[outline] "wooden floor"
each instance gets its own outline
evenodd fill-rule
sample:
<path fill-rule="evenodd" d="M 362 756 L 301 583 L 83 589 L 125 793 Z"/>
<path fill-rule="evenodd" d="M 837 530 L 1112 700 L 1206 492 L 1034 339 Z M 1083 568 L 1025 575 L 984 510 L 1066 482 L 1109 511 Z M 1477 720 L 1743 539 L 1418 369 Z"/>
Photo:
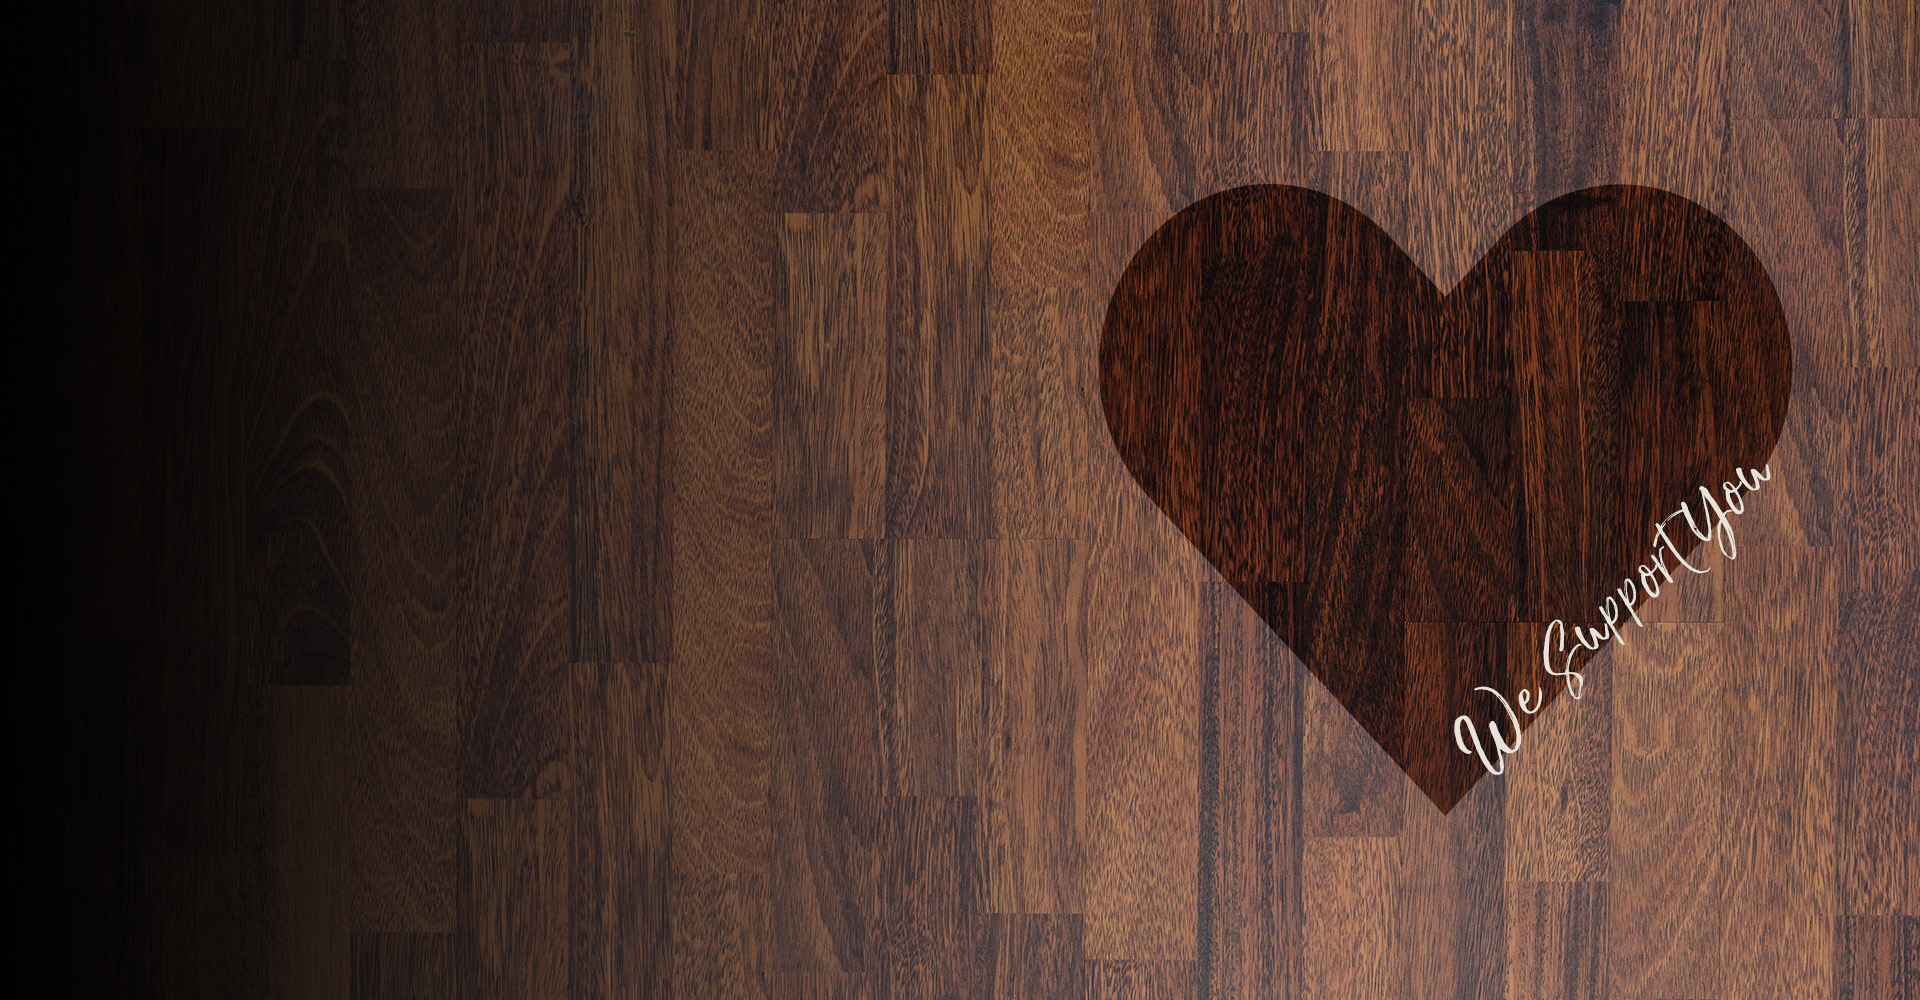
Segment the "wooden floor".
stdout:
<path fill-rule="evenodd" d="M 1428 0 L 927 0 L 641 0 L 630 4 L 109 0 L 60 12 L 44 77 L 50 172 L 27 206 L 45 214 L 41 393 L 45 566 L 27 580 L 42 654 L 31 664 L 44 895 L 38 958 L 58 995 L 346 997 L 1911 998 L 1920 969 L 1920 235 L 1920 18 L 1910 0 Z M 1640 183 L 1684 195 L 1731 223 L 1771 272 L 1794 338 L 1794 392 L 1768 486 L 1738 523 L 1740 557 L 1658 602 L 1658 621 L 1591 664 L 1587 697 L 1551 705 L 1511 764 L 1442 816 L 1133 484 L 1108 438 L 1095 387 L 1100 318 L 1132 251 L 1173 212 L 1214 191 L 1261 181 L 1329 192 L 1374 219 L 1445 290 L 1530 207 L 1592 183 Z"/>

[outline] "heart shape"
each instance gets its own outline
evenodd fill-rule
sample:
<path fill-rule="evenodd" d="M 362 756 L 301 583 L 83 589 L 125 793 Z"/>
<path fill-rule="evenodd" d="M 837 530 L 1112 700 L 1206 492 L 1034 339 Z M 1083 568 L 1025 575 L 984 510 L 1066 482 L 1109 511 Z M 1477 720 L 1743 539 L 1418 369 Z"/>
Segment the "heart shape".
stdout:
<path fill-rule="evenodd" d="M 1584 189 L 1541 206 L 1509 230 L 1451 293 L 1443 295 L 1371 219 L 1335 198 L 1299 187 L 1260 185 L 1218 193 L 1179 212 L 1144 242 L 1119 281 L 1108 308 L 1099 359 L 1102 402 L 1116 447 L 1142 488 L 1444 813 L 1487 771 L 1454 744 L 1451 721 L 1463 712 L 1481 720 L 1503 710 L 1474 688 L 1560 690 L 1540 665 L 1547 622 L 1599 626 L 1598 605 L 1649 557 L 1654 522 L 1745 468 L 1762 469 L 1780 432 L 1791 387 L 1793 353 L 1774 285 L 1747 244 L 1713 213 L 1672 193 L 1631 185 Z"/>

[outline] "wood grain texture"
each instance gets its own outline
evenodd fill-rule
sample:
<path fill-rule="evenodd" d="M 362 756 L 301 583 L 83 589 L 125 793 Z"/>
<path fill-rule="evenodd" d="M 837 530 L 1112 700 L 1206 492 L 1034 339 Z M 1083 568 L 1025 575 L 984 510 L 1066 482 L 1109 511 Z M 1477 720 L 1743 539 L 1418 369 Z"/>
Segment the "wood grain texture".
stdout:
<path fill-rule="evenodd" d="M 681 0 L 106 2 L 51 8 L 21 36 L 46 66 L 28 93 L 28 323 L 25 653 L 31 902 L 26 968 L 58 996 L 911 998 L 916 997 L 1912 997 L 1920 970 L 1920 680 L 1911 650 L 1920 495 L 1920 89 L 1910 0 L 1364 0 Z M 1526 213 L 1585 186 L 1656 185 L 1725 219 L 1773 280 L 1797 361 L 1770 482 L 1736 524 L 1740 552 L 1646 606 L 1647 627 L 1588 663 L 1587 696 L 1549 707 L 1510 764 L 1442 815 L 1278 637 L 1302 612 L 1298 580 L 1214 569 L 1125 473 L 1098 406 L 1099 339 L 1110 296 L 1142 243 L 1179 210 L 1242 184 L 1295 184 L 1339 199 L 1375 222 L 1420 279 L 1449 292 Z M 1609 476 L 1689 472 L 1644 443 L 1656 393 L 1607 362 L 1628 326 L 1590 327 L 1578 350 L 1539 334 L 1596 294 L 1591 250 L 1540 244 L 1505 256 L 1496 295 L 1468 291 L 1445 317 L 1463 335 L 1399 423 L 1414 480 L 1458 482 L 1409 536 L 1527 582 L 1514 593 L 1400 573 L 1417 615 L 1382 646 L 1518 678 L 1538 659 L 1531 619 L 1592 600 L 1553 560 L 1601 561 L 1639 546 L 1625 530 L 1507 532 L 1475 515 L 1578 486 L 1552 517 L 1642 518 Z M 1739 319 L 1694 274 L 1650 267 L 1630 322 L 1656 340 Z M 1496 299 L 1528 336 L 1506 382 L 1475 366 Z M 1279 481 L 1347 456 L 1337 442 L 1256 471 Z M 1333 521 L 1290 514 L 1223 527 L 1273 539 Z M 1579 369 L 1578 415 L 1534 421 L 1570 388 L 1545 376 Z M 1580 463 L 1508 481 L 1580 441 Z"/>
<path fill-rule="evenodd" d="M 675 873 L 711 875 L 766 872 L 769 831 L 767 800 L 772 743 L 773 511 L 774 274 L 778 217 L 770 211 L 773 164 L 765 153 L 691 152 L 675 155 L 675 189 L 703 193 L 678 205 L 675 214 L 675 316 L 672 370 L 687 373 L 671 384 L 674 460 L 701 472 L 675 481 L 673 489 L 673 662 L 694 664 L 693 669 L 669 671 L 669 698 L 675 765 L 690 778 L 670 783 L 673 813 L 693 835 L 673 839 Z"/>
<path fill-rule="evenodd" d="M 983 538 L 991 536 L 991 352 L 987 330 L 988 240 L 985 157 L 986 82 L 979 76 L 891 76 L 893 227 L 894 263 L 889 295 L 888 434 L 887 510 L 889 535 L 908 538 Z"/>
<path fill-rule="evenodd" d="M 670 986 L 675 957 L 669 908 L 672 821 L 668 810 L 667 669 L 658 665 L 578 664 L 569 668 L 571 852 L 566 861 L 570 881 L 568 902 L 567 983 L 570 996 L 613 997 L 634 990 L 658 995 Z"/>
<path fill-rule="evenodd" d="M 884 542 L 812 541 L 780 544 L 776 557 L 776 598 L 778 605 L 776 730 L 778 746 L 770 795 L 774 858 L 769 891 L 783 903 L 774 919 L 774 960 L 781 971 L 864 973 L 876 971 L 872 952 L 879 936 L 874 852 L 882 805 L 882 707 L 877 672 L 882 654 L 876 622 L 888 610 L 889 553 Z"/>
<path fill-rule="evenodd" d="M 1724 654 L 1715 625 L 1650 625 L 1640 643 L 1610 651 L 1614 687 L 1615 725 L 1610 882 L 1635 888 L 1609 900 L 1607 933 L 1613 992 L 1639 996 L 1692 992 L 1720 996 L 1728 970 L 1720 958 L 1720 926 L 1695 915 L 1721 912 L 1730 861 L 1723 847 L 1728 818 L 1723 792 L 1730 767 L 1720 712 L 1722 671 L 1714 668 Z"/>
<path fill-rule="evenodd" d="M 779 364 L 775 386 L 779 441 L 775 489 L 779 535 L 797 538 L 883 538 L 887 444 L 887 238 L 881 218 L 871 214 L 786 216 L 780 233 L 784 295 L 778 296 Z"/>
<path fill-rule="evenodd" d="M 671 651 L 672 591 L 669 373 L 673 325 L 673 231 L 670 193 L 673 189 L 665 67 L 675 44 L 661 5 L 637 12 L 582 5 L 574 29 L 573 68 L 575 251 L 577 310 L 571 357 L 570 493 L 572 656 L 578 661 L 665 662 Z"/>
<path fill-rule="evenodd" d="M 460 109 L 475 122 L 501 117 L 530 125 L 475 148 L 455 204 L 464 238 L 461 295 L 492 323 L 466 340 L 460 362 L 465 398 L 460 572 L 469 587 L 526 612 L 509 618 L 463 607 L 460 790 L 465 798 L 544 796 L 565 766 L 567 685 L 564 668 L 571 658 L 569 520 L 561 512 L 569 487 L 570 337 L 576 325 L 574 218 L 571 208 L 571 84 L 565 45 L 489 45 L 476 72 L 474 100 Z"/>
<path fill-rule="evenodd" d="M 572 852 L 569 817 L 554 799 L 496 800 L 471 799 L 465 803 L 462 896 L 473 902 L 462 910 L 461 936 L 471 953 L 462 957 L 470 988 L 483 995 L 568 996 L 569 938 L 566 919 L 570 886 L 569 863 Z"/>
<path fill-rule="evenodd" d="M 379 933 L 452 932 L 459 819 L 457 793 L 459 692 L 457 534 L 451 529 L 459 507 L 456 451 L 462 416 L 458 383 L 459 315 L 453 307 L 459 263 L 456 217 L 449 192 L 429 190 L 357 193 L 352 229 L 354 300 L 371 375 L 356 386 L 370 434 L 354 455 L 353 479 L 384 485 L 357 503 L 354 523 L 366 557 L 356 567 L 352 591 L 356 604 L 354 709 L 347 744 L 348 806 L 357 821 L 343 828 L 349 877 L 348 927 Z"/>
<path fill-rule="evenodd" d="M 1300 740 L 1287 738 L 1301 729 L 1303 673 L 1255 613 L 1224 585 L 1210 584 L 1204 588 L 1200 639 L 1202 664 L 1199 894 L 1197 924 L 1199 967 L 1204 995 L 1212 997 L 1299 996 L 1303 991 L 1302 888 L 1299 877 L 1304 840 Z"/>
<path fill-rule="evenodd" d="M 1083 709 L 1093 608 L 1088 599 L 1088 547 L 1079 541 L 997 542 L 987 553 L 992 604 L 981 696 L 983 758 L 974 787 L 982 812 L 987 911 L 1008 914 L 1082 914 L 1086 826 L 1086 730 Z M 1074 929 L 1074 941 L 1083 942 L 1084 922 Z"/>
<path fill-rule="evenodd" d="M 1508 943 L 1506 997 L 1536 997 L 1546 1000 L 1581 1000 L 1609 995 L 1605 925 L 1606 883 L 1534 882 L 1508 881 L 1507 888 Z"/>

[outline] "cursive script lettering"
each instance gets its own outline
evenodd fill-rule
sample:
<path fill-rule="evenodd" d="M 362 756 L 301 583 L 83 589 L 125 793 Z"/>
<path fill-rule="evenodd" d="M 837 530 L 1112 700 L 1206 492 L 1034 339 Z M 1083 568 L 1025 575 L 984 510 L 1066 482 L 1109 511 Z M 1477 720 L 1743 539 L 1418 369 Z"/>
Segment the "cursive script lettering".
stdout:
<path fill-rule="evenodd" d="M 1577 625 L 1570 628 L 1557 618 L 1546 627 L 1542 645 L 1542 665 L 1548 675 L 1562 680 L 1570 697 L 1579 700 L 1584 689 L 1584 675 L 1571 666 L 1579 651 L 1598 652 L 1608 641 L 1627 644 L 1618 624 L 1625 618 L 1645 628 L 1635 606 L 1641 597 L 1658 598 L 1661 584 L 1675 580 L 1665 561 L 1668 555 L 1684 570 L 1701 575 L 1710 570 L 1691 564 L 1666 529 L 1676 517 L 1683 520 L 1689 533 L 1701 543 L 1714 542 L 1729 561 L 1738 557 L 1731 517 L 1745 513 L 1745 494 L 1752 494 L 1772 478 L 1770 464 L 1760 470 L 1735 470 L 1735 482 L 1723 483 L 1719 501 L 1707 486 L 1700 487 L 1700 517 L 1697 521 L 1688 502 L 1653 525 L 1654 541 L 1649 559 L 1596 607 L 1601 628 Z M 1469 715 L 1462 714 L 1453 721 L 1454 741 L 1461 752 L 1477 756 L 1490 774 L 1504 774 L 1506 758 L 1521 745 L 1520 716 L 1502 693 L 1483 685 L 1474 689 L 1492 694 L 1509 719 L 1512 739 L 1505 738 L 1494 720 L 1486 723 L 1494 752 L 1489 755 Z M 1516 695 L 1522 713 L 1533 716 L 1543 706 L 1539 690 L 1522 690 Z M 1555 654 L 1561 656 L 1558 668 L 1554 662 Z"/>

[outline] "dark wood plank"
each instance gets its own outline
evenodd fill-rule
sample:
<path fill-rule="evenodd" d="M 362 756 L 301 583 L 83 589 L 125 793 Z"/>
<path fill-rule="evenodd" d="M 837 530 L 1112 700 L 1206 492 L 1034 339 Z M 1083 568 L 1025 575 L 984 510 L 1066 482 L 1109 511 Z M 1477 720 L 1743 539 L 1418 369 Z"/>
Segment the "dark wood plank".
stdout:
<path fill-rule="evenodd" d="M 273 5 L 260 15 L 260 30 L 270 39 L 269 48 L 280 59 L 295 62 L 343 62 L 349 48 L 349 30 L 353 4 L 348 0 L 288 0 Z"/>
<path fill-rule="evenodd" d="M 1880 118 L 1912 118 L 1920 113 L 1920 96 L 1915 89 L 1914 67 L 1920 18 L 1912 6 L 1892 0 L 1870 0 L 1847 5 L 1843 15 L 1848 114 L 1856 116 Z"/>
<path fill-rule="evenodd" d="M 144 323 L 141 338 L 140 541 L 138 602 L 114 612 L 137 617 L 144 640 L 130 682 L 136 713 L 128 751 L 136 762 L 129 790 L 145 859 L 139 885 L 128 898 L 128 928 L 148 946 L 133 955 L 132 971 L 153 995 L 169 997 L 258 991 L 265 986 L 269 929 L 262 918 L 266 874 L 258 852 L 263 824 L 260 665 L 243 651 L 236 626 L 245 605 L 245 409 L 239 390 L 245 376 L 246 298 L 253 227 L 244 203 L 250 156 L 244 131 L 225 128 L 169 128 L 146 131 L 139 149 Z"/>
<path fill-rule="evenodd" d="M 1728 111 L 1734 118 L 1827 120 L 1843 117 L 1848 80 L 1842 64 L 1846 56 L 1845 22 L 1849 14 L 1848 4 L 1827 2 L 1800 5 L 1785 13 L 1759 12 L 1743 5 L 1731 6 L 1727 72 L 1728 82 Z"/>
<path fill-rule="evenodd" d="M 805 69 L 811 56 L 791 28 L 805 25 L 812 10 L 811 5 L 774 5 L 745 0 L 680 3 L 659 3 L 639 12 L 640 22 L 625 25 L 632 45 L 644 29 L 654 65 L 642 70 L 650 75 L 657 69 L 672 71 L 665 109 L 674 143 L 684 149 L 775 149 L 795 74 Z"/>
<path fill-rule="evenodd" d="M 1414 149 L 1405 96 L 1414 83 L 1409 79 L 1411 70 L 1413 11 L 1398 5 L 1376 12 L 1354 6 L 1315 2 L 1310 23 L 1315 44 L 1314 74 L 1316 125 L 1314 140 L 1318 149 L 1343 152 L 1366 151 L 1409 151 Z"/>
<path fill-rule="evenodd" d="M 1611 553 L 1638 550 L 1641 532 L 1622 530 L 1639 519 L 1620 521 L 1617 528 L 1591 508 L 1593 494 L 1584 489 L 1586 468 L 1564 457 L 1583 453 L 1587 444 L 1583 426 L 1584 346 L 1588 333 L 1580 286 L 1599 280 L 1586 253 L 1516 253 L 1509 257 L 1507 292 L 1515 320 L 1511 334 L 1511 419 L 1516 430 L 1507 442 L 1521 478 L 1517 507 L 1524 511 L 1524 558 L 1518 582 L 1521 599 L 1513 614 L 1503 615 L 1491 607 L 1467 620 L 1580 621 L 1593 616 L 1585 606 L 1596 602 L 1613 576 L 1593 563 L 1629 571 L 1637 562 Z M 1699 486 L 1667 485 L 1657 503 Z M 1657 395 L 1664 385 L 1643 378 L 1638 384 L 1646 395 Z M 1564 331 L 1561 316 L 1582 315 L 1577 332 Z M 1664 516 L 1665 510 L 1633 512 Z"/>
<path fill-rule="evenodd" d="M 1845 544 L 1838 546 L 1836 692 L 1838 796 L 1836 858 L 1840 914 L 1876 917 L 1910 912 L 1916 897 L 1920 813 L 1911 804 L 1920 744 L 1920 683 L 1898 637 L 1912 628 L 1916 615 L 1915 553 L 1907 531 L 1920 504 L 1911 485 L 1917 451 L 1913 431 L 1917 378 L 1911 369 L 1866 369 L 1853 372 L 1844 396 L 1849 417 L 1844 445 L 1847 486 L 1842 506 Z"/>
<path fill-rule="evenodd" d="M 892 38 L 892 59 L 890 72 L 897 74 L 981 74 L 987 72 L 993 49 L 993 0 L 890 0 L 889 21 Z"/>
<path fill-rule="evenodd" d="M 1513 5 L 1514 51 L 1513 71 L 1517 154 L 1516 181 L 1535 203 L 1614 178 L 1611 165 L 1621 156 L 1618 144 L 1623 96 L 1617 93 L 1621 6 L 1606 0 L 1529 0 Z"/>
<path fill-rule="evenodd" d="M 776 979 L 774 989 L 776 995 L 794 997 L 798 1000 L 871 1000 L 876 996 L 874 984 L 875 977 L 865 974 L 827 973 L 782 973 Z"/>
<path fill-rule="evenodd" d="M 1508 938 L 1506 994 L 1553 1000 L 1589 1000 L 1610 996 L 1610 975 L 1607 962 L 1606 919 L 1607 883 L 1598 882 L 1543 882 L 1509 881 L 1507 888 Z"/>
<path fill-rule="evenodd" d="M 780 68 L 793 67 L 787 116 L 781 128 L 780 163 L 774 198 L 782 211 L 820 213 L 869 210 L 889 201 L 890 119 L 890 38 L 887 0 L 859 0 L 855 3 L 796 7 L 793 21 L 777 23 L 775 34 L 792 33 L 799 49 L 792 63 L 781 57 L 774 65 Z"/>
<path fill-rule="evenodd" d="M 1088 996 L 1097 1000 L 1177 1000 L 1194 995 L 1198 971 L 1192 961 L 1162 960 L 1115 960 L 1089 961 L 1089 983 Z"/>
<path fill-rule="evenodd" d="M 1303 182 L 1318 165 L 1313 149 L 1313 37 L 1303 31 L 1214 33 L 1209 43 L 1207 87 L 1211 99 L 1207 116 L 1212 125 L 1200 158 L 1204 190 L 1219 190 L 1250 183 Z"/>
<path fill-rule="evenodd" d="M 484 0 L 468 12 L 479 28 L 478 34 L 490 42 L 540 43 L 572 42 L 576 13 L 576 0 Z"/>
<path fill-rule="evenodd" d="M 1850 260 L 1851 312 L 1859 339 L 1850 364 L 1920 367 L 1920 355 L 1911 336 L 1903 334 L 1920 326 L 1920 278 L 1915 278 L 1916 236 L 1920 234 L 1920 213 L 1916 213 L 1912 171 L 1902 168 L 1920 154 L 1920 124 L 1910 118 L 1852 123 L 1847 131 L 1853 168 L 1849 173 L 1850 190 L 1858 193 L 1849 199 L 1849 235 L 1855 242 Z"/>
<path fill-rule="evenodd" d="M 883 716 L 875 679 L 882 633 L 875 625 L 885 611 L 888 543 L 851 541 L 780 542 L 775 551 L 776 629 L 776 747 L 770 801 L 773 829 L 773 859 L 768 890 L 778 899 L 792 901 L 780 908 L 772 927 L 773 965 L 779 971 L 876 974 L 883 969 L 877 951 L 888 934 L 879 922 L 875 852 L 880 848 L 883 782 L 880 720 Z"/>
<path fill-rule="evenodd" d="M 353 514 L 359 560 L 351 579 L 355 673 L 348 762 L 351 821 L 345 829 L 349 927 L 374 933 L 451 932 L 454 928 L 458 806 L 458 704 L 462 667 L 457 624 L 460 398 L 454 377 L 464 345 L 456 302 L 461 253 L 453 196 L 447 190 L 358 192 L 353 199 L 351 226 L 353 308 L 368 368 L 356 385 L 356 408 L 368 433 L 357 436 L 350 476 L 369 487 Z"/>
<path fill-rule="evenodd" d="M 1850 1000 L 1907 1000 L 1912 996 L 1916 973 L 1920 973 L 1915 963 L 1920 954 L 1920 921 L 1912 917 L 1877 916 L 1873 917 L 1840 917 L 1835 920 L 1835 940 L 1833 996 Z"/>
<path fill-rule="evenodd" d="M 146 664 L 137 681 L 140 700 L 152 708 L 142 716 L 139 755 L 151 762 L 140 790 L 151 842 L 177 854 L 235 853 L 245 844 L 256 721 L 252 683 L 260 680 L 253 662 L 242 658 L 233 629 L 241 601 L 245 465 L 237 384 L 240 374 L 246 223 L 232 194 L 245 181 L 244 133 L 228 129 L 170 129 L 150 131 L 142 148 L 146 288 L 142 361 L 143 548 L 141 568 L 148 587 L 135 611 L 143 622 Z"/>
<path fill-rule="evenodd" d="M 456 128 L 459 100 L 469 84 L 462 43 L 472 36 L 458 21 L 457 6 L 447 0 L 410 0 L 401 4 L 352 4 L 348 34 L 355 41 L 349 54 L 350 108 L 353 135 L 352 174 L 356 186 L 374 188 L 423 188 L 447 186 L 454 182 L 459 154 Z"/>
<path fill-rule="evenodd" d="M 971 797 L 889 797 L 880 810 L 874 875 L 878 901 L 876 955 L 889 997 L 970 995 L 989 930 L 984 912 L 984 884 L 977 801 Z"/>
<path fill-rule="evenodd" d="M 580 664 L 570 667 L 571 772 L 567 788 L 572 798 L 569 915 L 570 930 L 568 987 L 576 997 L 609 998 L 628 994 L 661 995 L 669 988 L 674 964 L 669 898 L 672 826 L 668 806 L 668 767 L 667 668 L 659 665 Z"/>
<path fill-rule="evenodd" d="M 674 462 L 690 471 L 675 478 L 672 515 L 674 622 L 669 698 L 675 779 L 670 786 L 675 827 L 673 869 L 686 875 L 767 874 L 770 831 L 767 795 L 773 756 L 773 467 L 774 270 L 777 266 L 777 218 L 770 209 L 774 167 L 770 155 L 750 152 L 683 152 L 675 154 L 675 321 L 669 390 Z"/>
<path fill-rule="evenodd" d="M 528 798 L 515 800 L 467 799 L 463 821 L 461 908 L 459 927 L 464 984 L 478 995 L 508 995 L 547 998 L 570 996 L 568 912 L 572 848 L 571 811 L 564 799 Z"/>
<path fill-rule="evenodd" d="M 242 127 L 252 119 L 266 61 L 253 58 L 261 27 L 257 8 L 240 0 L 220 0 L 204 4 L 153 3 L 139 9 L 140 59 L 134 64 L 137 83 L 128 96 L 134 98 L 144 127 L 177 129 Z"/>
<path fill-rule="evenodd" d="M 1097 213 L 1144 213 L 1157 221 L 1203 194 L 1199 176 L 1201 151 L 1196 124 L 1205 100 L 1202 82 L 1209 68 L 1203 8 L 1176 2 L 1100 4 L 1095 10 L 1091 126 L 1100 141 L 1094 151 L 1093 210 Z M 1129 256 L 1138 241 L 1128 241 L 1118 251 Z"/>
<path fill-rule="evenodd" d="M 666 106 L 665 54 L 675 45 L 658 5 L 643 7 L 638 16 L 583 4 L 574 45 L 574 193 L 577 209 L 577 326 L 573 336 L 571 403 L 572 658 L 581 661 L 665 663 L 672 647 L 669 407 L 674 239 L 670 192 L 674 189 Z"/>
<path fill-rule="evenodd" d="M 250 241 L 258 288 L 247 297 L 248 329 L 243 393 L 251 403 L 247 422 L 244 652 L 270 682 L 302 684 L 345 684 L 350 680 L 352 653 L 349 578 L 354 561 L 348 455 L 353 451 L 352 378 L 359 341 L 354 335 L 348 261 L 345 110 L 346 76 L 341 64 L 291 64 L 272 75 L 267 120 L 249 141 L 250 202 L 256 226 Z"/>
<path fill-rule="evenodd" d="M 988 918 L 986 934 L 991 943 L 981 950 L 982 965 L 975 974 L 974 995 L 1000 1000 L 1084 1000 L 1088 995 L 1088 971 L 1083 952 L 1083 918 L 1069 914 L 1030 915 L 1024 914 L 995 914 Z"/>
<path fill-rule="evenodd" d="M 1303 847 L 1303 685 L 1314 683 L 1231 587 L 1214 583 L 1203 589 L 1200 641 L 1204 678 L 1201 705 L 1200 832 L 1197 964 L 1202 996 L 1217 998 L 1294 997 L 1303 995 L 1301 851 Z"/>
<path fill-rule="evenodd" d="M 779 447 L 775 477 L 776 531 L 786 538 L 883 538 L 887 445 L 887 297 L 890 235 L 881 216 L 873 214 L 786 216 L 780 232 L 782 289 L 776 296 L 779 359 L 774 389 Z"/>
<path fill-rule="evenodd" d="M 577 323 L 575 279 L 576 228 L 570 200 L 573 174 L 571 87 L 565 45 L 488 45 L 482 52 L 476 103 L 462 110 L 483 122 L 514 123 L 503 137 L 460 165 L 465 176 L 455 199 L 464 244 L 461 301 L 468 332 L 460 362 L 466 399 L 461 509 L 461 576 L 469 597 L 461 609 L 467 667 L 462 694 L 460 786 L 464 798 L 504 798 L 549 794 L 565 768 L 567 683 L 564 668 L 571 658 L 569 490 L 570 342 Z M 519 610 L 511 618 L 497 613 L 502 604 Z"/>
<path fill-rule="evenodd" d="M 924 540 L 893 543 L 885 600 L 890 603 L 877 639 L 889 646 L 884 654 L 890 681 L 881 690 L 883 717 L 889 720 L 883 752 L 889 762 L 887 788 L 901 794 L 933 798 L 975 794 L 985 762 L 987 706 L 983 702 L 987 677 L 988 623 L 995 585 L 989 578 L 989 548 L 980 542 Z"/>
<path fill-rule="evenodd" d="M 780 991 L 795 978 L 780 969 L 773 949 L 775 923 L 770 909 L 770 878 L 761 874 L 683 874 L 675 872 L 671 883 L 669 922 L 672 928 L 670 995 L 697 994 L 731 1000 L 743 1000 L 786 995 Z M 836 983 L 841 977 L 828 973 L 822 977 Z"/>
<path fill-rule="evenodd" d="M 334 1000 L 348 994 L 353 970 L 353 952 L 347 929 L 341 829 L 335 820 L 348 808 L 346 731 L 353 705 L 352 692 L 342 686 L 289 687 L 268 691 L 263 698 L 263 733 L 273 741 L 265 750 L 270 776 L 262 785 L 271 792 L 266 841 L 271 850 L 265 865 L 271 903 L 265 916 L 270 943 L 265 979 L 273 995 L 315 1000 Z"/>
<path fill-rule="evenodd" d="M 457 938 L 449 933 L 357 933 L 352 936 L 352 1000 L 402 1000 L 408 998 L 451 1000 L 464 995 L 456 954 Z"/>
<path fill-rule="evenodd" d="M 138 903 L 149 948 L 136 959 L 149 995 L 171 999 L 212 995 L 257 995 L 265 989 L 267 952 L 260 922 L 264 893 L 255 859 L 247 854 L 183 853 L 156 858 L 147 865 Z"/>

